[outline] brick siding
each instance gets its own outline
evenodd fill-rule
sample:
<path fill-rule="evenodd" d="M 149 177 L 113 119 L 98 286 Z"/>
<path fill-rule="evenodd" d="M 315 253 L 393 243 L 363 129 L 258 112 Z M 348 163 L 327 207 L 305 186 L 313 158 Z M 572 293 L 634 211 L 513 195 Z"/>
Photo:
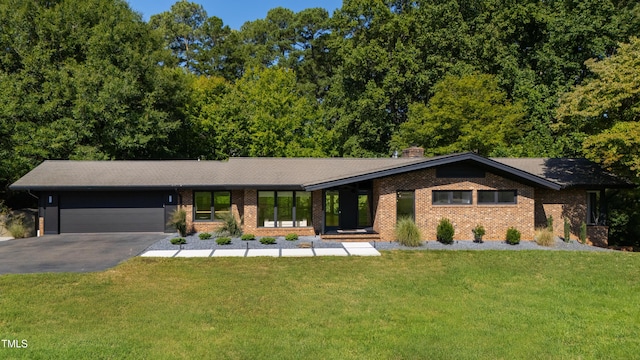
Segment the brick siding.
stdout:
<path fill-rule="evenodd" d="M 193 232 L 213 232 L 219 229 L 223 225 L 223 221 L 193 221 L 193 215 L 194 211 L 193 202 L 193 190 L 179 190 L 180 203 L 179 207 L 186 211 L 186 222 L 188 231 Z M 231 193 L 231 211 L 235 219 L 240 223 L 242 220 L 244 212 L 244 191 L 240 190 L 233 190 Z"/>
<path fill-rule="evenodd" d="M 555 236 L 564 237 L 564 219 L 566 218 L 570 221 L 571 235 L 571 239 L 577 240 L 579 236 L 579 230 L 582 223 L 586 221 L 587 217 L 587 193 L 585 189 L 569 189 L 557 191 L 542 189 L 535 189 L 535 227 L 546 227 L 548 216 L 553 216 L 553 231 Z M 604 226 L 590 226 L 587 227 L 587 237 L 588 243 L 600 246 L 607 246 L 608 240 L 608 227 Z"/>
<path fill-rule="evenodd" d="M 565 216 L 570 220 L 572 238 L 577 239 L 580 225 L 586 218 L 586 191 L 578 189 L 562 190 L 558 191 L 539 189 L 487 172 L 485 178 L 437 178 L 435 169 L 427 169 L 374 180 L 372 202 L 374 217 L 373 227 L 383 241 L 395 240 L 394 230 L 396 221 L 396 197 L 398 191 L 415 191 L 415 220 L 422 233 L 425 240 L 436 240 L 436 227 L 442 218 L 448 218 L 454 226 L 455 230 L 454 240 L 473 240 L 472 229 L 479 224 L 487 230 L 483 240 L 504 241 L 508 227 L 514 227 L 521 232 L 523 240 L 534 240 L 535 227 L 545 227 L 549 216 L 554 216 L 554 235 L 563 237 Z M 235 218 L 242 223 L 243 231 L 258 236 L 283 236 L 290 233 L 301 235 L 313 235 L 321 233 L 324 217 L 323 202 L 323 190 L 312 192 L 312 227 L 270 228 L 258 227 L 257 190 L 253 189 L 231 191 L 232 211 Z M 187 214 L 187 226 L 192 231 L 200 232 L 204 231 L 211 232 L 216 230 L 223 224 L 219 221 L 203 222 L 193 222 L 193 191 L 189 190 L 180 191 L 181 207 L 185 209 Z M 432 205 L 432 194 L 433 190 L 466 190 L 472 192 L 472 205 Z M 492 205 L 478 204 L 478 190 L 517 190 L 517 203 Z M 589 226 L 588 230 L 589 242 L 601 246 L 607 246 L 607 228 L 603 226 Z"/>
<path fill-rule="evenodd" d="M 521 232 L 523 240 L 534 239 L 534 191 L 532 187 L 486 172 L 485 178 L 436 178 L 435 168 L 374 180 L 374 198 L 378 197 L 375 207 L 374 230 L 379 232 L 382 240 L 395 240 L 394 230 L 396 221 L 396 191 L 415 190 L 415 220 L 426 240 L 435 240 L 437 226 L 441 218 L 448 218 L 454 226 L 455 230 L 454 240 L 473 240 L 472 230 L 478 223 L 486 228 L 485 240 L 505 240 L 507 228 L 514 226 Z M 472 205 L 432 205 L 432 190 L 472 190 Z M 517 190 L 517 204 L 495 205 L 477 205 L 477 190 Z"/>

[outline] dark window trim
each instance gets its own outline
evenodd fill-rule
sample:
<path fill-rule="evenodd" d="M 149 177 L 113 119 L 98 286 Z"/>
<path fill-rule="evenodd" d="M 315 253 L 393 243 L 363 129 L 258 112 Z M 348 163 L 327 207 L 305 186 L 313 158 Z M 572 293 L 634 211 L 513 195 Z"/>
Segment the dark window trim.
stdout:
<path fill-rule="evenodd" d="M 399 193 L 402 192 L 409 192 L 413 193 L 413 209 L 412 220 L 416 221 L 415 220 L 416 210 L 416 196 L 415 198 L 416 191 L 414 190 L 397 190 L 396 193 L 396 222 L 399 218 L 398 217 L 398 209 L 397 205 L 399 197 Z"/>
<path fill-rule="evenodd" d="M 478 195 L 477 200 L 478 205 L 517 205 L 518 203 L 518 191 L 509 189 L 510 190 L 479 190 L 477 191 Z M 514 195 L 514 201 L 512 202 L 499 202 L 499 198 L 498 194 L 501 192 L 512 192 Z M 493 202 L 481 202 L 480 199 L 480 192 L 493 192 L 494 198 Z"/>
<path fill-rule="evenodd" d="M 214 206 L 215 202 L 215 193 L 228 193 L 230 202 L 229 203 L 229 210 L 231 213 L 232 203 L 233 203 L 232 196 L 232 190 L 217 190 L 213 191 L 205 190 L 194 190 L 192 193 L 192 200 L 193 206 L 192 217 L 192 221 L 200 223 L 205 222 L 220 222 L 225 221 L 220 219 L 215 219 L 215 210 Z M 211 203 L 210 208 L 211 214 L 209 219 L 196 219 L 197 204 L 196 203 L 196 193 L 201 193 L 199 192 L 207 193 L 207 192 L 211 194 Z"/>
<path fill-rule="evenodd" d="M 473 205 L 473 190 L 432 190 L 432 206 L 468 206 Z M 471 194 L 471 202 L 469 203 L 454 203 L 453 200 L 453 192 L 467 192 Z M 435 198 L 434 193 L 448 193 L 448 203 L 443 204 L 439 203 L 435 203 Z"/>
<path fill-rule="evenodd" d="M 293 207 L 292 209 L 293 225 L 295 225 L 290 227 L 286 226 L 278 226 L 278 190 L 260 190 L 256 192 L 256 210 L 259 215 L 259 194 L 261 191 L 266 192 L 274 192 L 274 227 L 266 227 L 260 224 L 259 216 L 256 216 L 256 224 L 257 228 L 271 229 L 272 228 L 280 228 L 284 229 L 291 228 L 309 228 L 313 227 L 313 193 L 309 191 L 287 190 L 279 190 L 293 193 Z M 305 193 L 309 193 L 311 201 L 311 220 L 309 225 L 305 226 L 299 226 L 298 224 L 299 222 L 297 218 L 297 196 L 296 196 L 298 192 Z"/>

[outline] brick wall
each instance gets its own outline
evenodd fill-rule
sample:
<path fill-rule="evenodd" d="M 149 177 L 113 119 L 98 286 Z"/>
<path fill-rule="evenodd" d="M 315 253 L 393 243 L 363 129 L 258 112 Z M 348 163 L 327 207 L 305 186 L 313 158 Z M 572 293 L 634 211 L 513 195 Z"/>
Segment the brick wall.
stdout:
<path fill-rule="evenodd" d="M 220 221 L 193 221 L 193 190 L 180 190 L 179 193 L 180 199 L 180 203 L 179 207 L 186 211 L 186 222 L 188 231 L 193 232 L 213 232 L 219 229 L 224 224 Z M 244 191 L 240 190 L 231 191 L 231 210 L 233 215 L 239 223 L 242 221 L 244 210 Z"/>
<path fill-rule="evenodd" d="M 532 187 L 486 172 L 486 178 L 436 178 L 434 168 L 410 173 L 374 180 L 374 199 L 379 196 L 375 207 L 374 230 L 378 232 L 383 240 L 395 240 L 394 230 L 396 219 L 396 192 L 403 190 L 415 190 L 415 220 L 426 240 L 435 240 L 437 226 L 441 218 L 449 218 L 455 227 L 454 240 L 473 240 L 472 230 L 478 223 L 486 228 L 485 240 L 505 240 L 507 228 L 512 226 L 521 231 L 523 240 L 531 240 L 534 236 L 534 191 Z M 432 205 L 432 190 L 472 190 L 472 205 Z M 499 205 L 477 205 L 477 190 L 518 190 L 517 204 Z"/>
<path fill-rule="evenodd" d="M 571 236 L 575 239 L 578 237 L 579 229 L 582 222 L 586 220 L 586 192 L 583 190 L 573 189 L 557 191 L 542 189 L 536 189 L 535 194 L 536 205 L 535 218 L 535 223 L 536 227 L 547 227 L 547 220 L 551 215 L 553 218 L 553 228 L 554 235 L 564 237 L 564 218 L 570 219 L 571 227 Z"/>
<path fill-rule="evenodd" d="M 535 227 L 546 227 L 548 216 L 553 216 L 553 231 L 555 236 L 564 237 L 564 218 L 569 219 L 571 230 L 571 239 L 577 240 L 579 235 L 579 230 L 582 223 L 586 221 L 587 217 L 587 193 L 585 189 L 569 189 L 557 191 L 542 189 L 535 189 L 535 196 L 536 205 L 535 210 Z M 604 226 L 587 226 L 587 239 L 589 243 L 599 246 L 606 246 L 608 242 L 608 227 Z"/>

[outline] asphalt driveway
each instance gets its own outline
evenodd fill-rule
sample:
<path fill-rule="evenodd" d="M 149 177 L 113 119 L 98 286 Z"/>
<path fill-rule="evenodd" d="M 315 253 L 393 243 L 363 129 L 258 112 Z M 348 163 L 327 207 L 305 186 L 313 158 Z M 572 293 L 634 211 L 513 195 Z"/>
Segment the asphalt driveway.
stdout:
<path fill-rule="evenodd" d="M 167 234 L 157 233 L 111 233 L 109 234 L 73 234 L 47 235 L 42 237 L 11 240 L 0 242 L 0 274 L 19 273 L 70 272 L 84 272 L 101 271 L 112 267 L 127 259 L 140 254 L 149 246 L 155 242 L 167 237 Z"/>

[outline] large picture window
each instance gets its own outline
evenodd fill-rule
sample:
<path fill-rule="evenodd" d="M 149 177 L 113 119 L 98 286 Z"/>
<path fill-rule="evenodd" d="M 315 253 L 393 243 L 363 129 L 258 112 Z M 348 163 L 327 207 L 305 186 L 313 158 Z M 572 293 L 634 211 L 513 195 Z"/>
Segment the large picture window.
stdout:
<path fill-rule="evenodd" d="M 397 220 L 404 218 L 409 218 L 415 220 L 415 191 L 398 191 L 397 194 L 396 210 Z"/>
<path fill-rule="evenodd" d="M 198 191 L 194 193 L 194 221 L 206 221 L 221 220 L 231 214 L 231 195 L 229 191 L 218 191 L 214 192 L 206 191 Z"/>
<path fill-rule="evenodd" d="M 432 191 L 432 205 L 467 205 L 472 204 L 472 190 L 447 190 L 443 191 L 437 190 Z"/>
<path fill-rule="evenodd" d="M 478 190 L 478 204 L 517 204 L 517 190 Z"/>
<path fill-rule="evenodd" d="M 304 227 L 311 226 L 312 210 L 311 193 L 300 191 L 258 191 L 258 227 Z"/>

